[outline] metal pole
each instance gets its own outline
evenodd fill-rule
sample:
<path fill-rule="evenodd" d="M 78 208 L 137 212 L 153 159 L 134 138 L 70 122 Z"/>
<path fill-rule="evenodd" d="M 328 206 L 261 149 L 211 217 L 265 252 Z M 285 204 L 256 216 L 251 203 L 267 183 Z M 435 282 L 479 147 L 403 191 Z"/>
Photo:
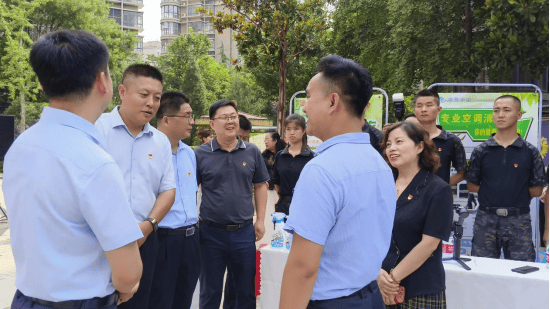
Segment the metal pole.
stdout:
<path fill-rule="evenodd" d="M 382 88 L 373 87 L 373 91 L 374 90 L 381 92 L 385 96 L 386 102 L 386 110 L 385 123 L 388 123 L 389 115 L 388 116 L 389 108 L 389 99 L 388 95 L 385 90 L 381 89 Z"/>
<path fill-rule="evenodd" d="M 294 112 L 294 102 L 293 102 L 296 96 L 300 94 L 304 94 L 307 92 L 305 91 L 299 91 L 295 93 L 291 96 L 289 110 L 289 115 L 293 114 Z"/>

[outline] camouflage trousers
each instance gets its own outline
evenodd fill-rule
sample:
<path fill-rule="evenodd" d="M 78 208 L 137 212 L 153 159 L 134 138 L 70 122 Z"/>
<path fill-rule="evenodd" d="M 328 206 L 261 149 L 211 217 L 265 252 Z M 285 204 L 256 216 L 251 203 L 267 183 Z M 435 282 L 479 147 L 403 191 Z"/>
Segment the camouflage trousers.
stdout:
<path fill-rule="evenodd" d="M 478 209 L 475 220 L 473 237 L 472 242 L 472 255 L 481 257 L 500 258 L 501 254 L 501 249 L 503 250 L 505 259 L 531 262 L 535 262 L 535 252 L 532 237 L 531 217 L 529 213 L 520 215 L 506 217 L 502 217 L 495 214 L 488 214 Z"/>

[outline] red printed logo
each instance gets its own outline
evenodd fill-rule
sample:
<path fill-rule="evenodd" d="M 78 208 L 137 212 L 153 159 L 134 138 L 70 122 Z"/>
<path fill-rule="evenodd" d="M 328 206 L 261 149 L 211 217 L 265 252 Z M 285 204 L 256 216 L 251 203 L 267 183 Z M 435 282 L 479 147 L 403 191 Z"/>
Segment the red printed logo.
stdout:
<path fill-rule="evenodd" d="M 148 154 L 149 159 L 152 159 L 153 157 L 153 155 L 152 154 Z"/>

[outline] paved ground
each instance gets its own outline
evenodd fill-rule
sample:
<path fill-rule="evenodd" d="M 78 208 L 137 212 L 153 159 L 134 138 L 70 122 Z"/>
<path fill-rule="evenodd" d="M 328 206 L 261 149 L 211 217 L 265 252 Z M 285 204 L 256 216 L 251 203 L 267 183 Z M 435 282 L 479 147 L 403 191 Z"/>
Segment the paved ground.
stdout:
<path fill-rule="evenodd" d="M 7 223 L 0 222 L 0 309 L 9 308 L 16 289 L 15 284 L 15 265 L 11 249 L 10 240 L 10 232 Z M 266 233 L 264 237 L 257 245 L 257 247 L 261 244 L 269 244 L 273 228 L 270 215 L 274 210 L 274 206 L 276 199 L 276 194 L 270 190 L 269 195 L 268 206 L 265 223 L 266 229 Z M 1 173 L 0 175 L 0 205 L 5 208 L 5 205 L 3 193 L 1 189 L 3 178 Z M 191 308 L 196 309 L 198 308 L 198 287 L 194 296 L 194 301 Z M 258 297 L 257 308 L 260 308 L 260 302 Z"/>

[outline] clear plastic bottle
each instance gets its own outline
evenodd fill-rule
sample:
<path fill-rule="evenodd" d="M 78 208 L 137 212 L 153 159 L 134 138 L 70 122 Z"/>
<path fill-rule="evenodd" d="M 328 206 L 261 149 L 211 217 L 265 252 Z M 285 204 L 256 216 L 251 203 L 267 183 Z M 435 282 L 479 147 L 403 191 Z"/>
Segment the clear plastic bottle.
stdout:
<path fill-rule="evenodd" d="M 442 243 L 442 248 L 443 258 L 452 257 L 454 249 L 454 239 L 453 234 L 452 232 L 448 240 L 448 241 L 443 240 Z"/>

